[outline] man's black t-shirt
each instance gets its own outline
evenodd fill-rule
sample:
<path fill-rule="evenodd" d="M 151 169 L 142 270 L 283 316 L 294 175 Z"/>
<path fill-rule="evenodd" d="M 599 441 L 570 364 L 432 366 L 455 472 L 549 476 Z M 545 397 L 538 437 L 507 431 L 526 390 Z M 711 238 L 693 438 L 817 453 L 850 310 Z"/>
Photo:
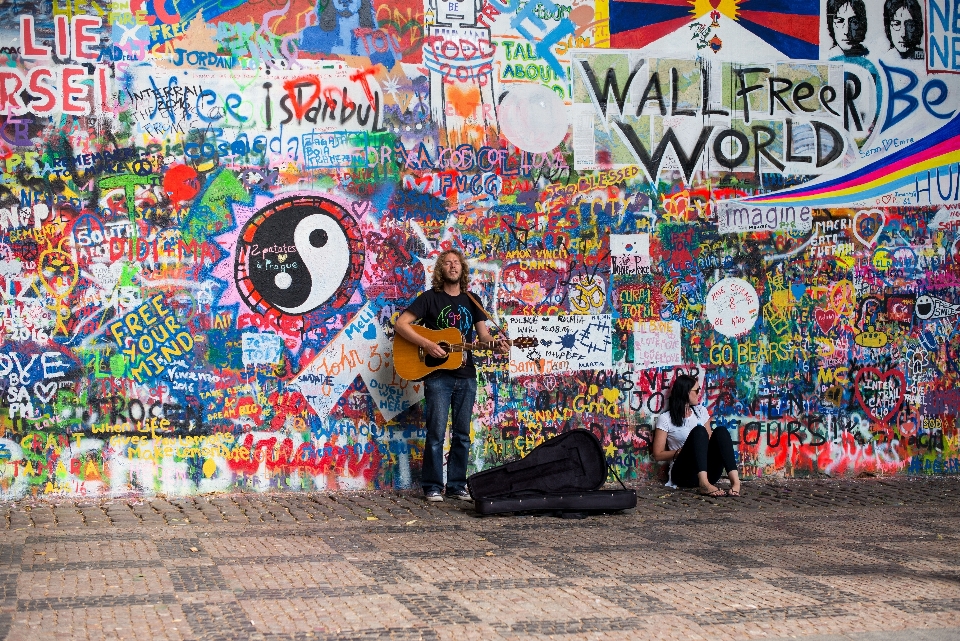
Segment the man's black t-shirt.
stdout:
<path fill-rule="evenodd" d="M 464 293 L 452 296 L 443 291 L 438 291 L 431 289 L 421 294 L 406 310 L 422 321 L 424 327 L 435 330 L 451 328 L 457 328 L 463 336 L 465 342 L 472 342 L 474 338 L 474 324 L 486 319 L 486 315 L 469 296 Z M 472 352 L 466 352 L 462 367 L 452 370 L 443 370 L 458 378 L 475 378 L 476 372 Z"/>

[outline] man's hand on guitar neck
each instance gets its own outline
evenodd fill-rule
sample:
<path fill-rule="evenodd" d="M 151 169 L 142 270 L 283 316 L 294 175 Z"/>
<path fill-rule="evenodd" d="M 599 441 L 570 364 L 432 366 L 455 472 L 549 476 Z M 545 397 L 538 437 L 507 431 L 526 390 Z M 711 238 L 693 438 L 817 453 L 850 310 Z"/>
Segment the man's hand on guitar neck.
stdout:
<path fill-rule="evenodd" d="M 504 354 L 509 353 L 510 341 L 505 339 L 496 339 L 491 336 L 486 340 L 478 340 L 473 343 L 466 344 L 464 348 L 471 350 L 492 350 L 499 354 Z"/>
<path fill-rule="evenodd" d="M 509 352 L 510 342 L 503 337 L 494 337 L 486 327 L 485 323 L 482 321 L 476 324 L 477 333 L 480 342 L 485 344 L 484 347 L 488 349 L 492 349 L 499 354 L 505 354 Z"/>

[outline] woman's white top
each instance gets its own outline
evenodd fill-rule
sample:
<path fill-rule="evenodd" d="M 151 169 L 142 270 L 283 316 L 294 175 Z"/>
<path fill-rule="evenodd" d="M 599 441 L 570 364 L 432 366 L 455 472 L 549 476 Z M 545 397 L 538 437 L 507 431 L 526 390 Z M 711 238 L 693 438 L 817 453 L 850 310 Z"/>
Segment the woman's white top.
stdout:
<path fill-rule="evenodd" d="M 692 413 L 684 419 L 683 425 L 679 426 L 674 425 L 671 419 L 669 411 L 665 411 L 658 416 L 655 428 L 666 432 L 667 436 L 667 450 L 675 450 L 680 449 L 685 442 L 692 429 L 698 425 L 705 425 L 710 418 L 709 412 L 701 405 L 691 406 Z"/>
<path fill-rule="evenodd" d="M 666 432 L 667 436 L 666 449 L 670 451 L 680 449 L 693 429 L 698 425 L 705 425 L 710 417 L 709 413 L 702 405 L 691 406 L 691 414 L 685 418 L 683 425 L 677 426 L 673 424 L 669 411 L 665 411 L 657 417 L 656 428 Z M 668 474 L 668 480 L 665 486 L 673 488 L 677 487 L 672 483 L 672 469 L 675 461 L 671 459 Z"/>

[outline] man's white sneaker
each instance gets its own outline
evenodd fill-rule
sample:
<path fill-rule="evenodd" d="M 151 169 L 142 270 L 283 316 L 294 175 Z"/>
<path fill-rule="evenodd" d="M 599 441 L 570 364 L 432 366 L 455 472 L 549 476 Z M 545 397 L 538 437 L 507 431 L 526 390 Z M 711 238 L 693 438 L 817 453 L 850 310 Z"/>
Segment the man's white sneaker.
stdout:
<path fill-rule="evenodd" d="M 444 499 L 440 492 L 433 491 L 425 493 L 424 497 L 426 501 L 431 502 L 442 502 Z"/>

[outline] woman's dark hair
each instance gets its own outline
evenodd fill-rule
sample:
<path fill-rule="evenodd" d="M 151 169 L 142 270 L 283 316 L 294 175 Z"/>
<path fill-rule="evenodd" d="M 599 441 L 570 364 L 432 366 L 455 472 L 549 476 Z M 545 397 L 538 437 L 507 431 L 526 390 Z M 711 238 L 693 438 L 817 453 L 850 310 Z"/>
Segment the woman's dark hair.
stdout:
<path fill-rule="evenodd" d="M 902 8 L 907 10 L 911 18 L 912 24 L 905 24 L 905 42 L 908 46 L 908 53 L 919 49 L 922 42 L 923 15 L 919 2 L 915 0 L 886 0 L 883 9 L 885 32 L 889 42 L 893 47 L 893 42 L 890 31 L 890 24 L 897 12 Z"/>
<path fill-rule="evenodd" d="M 671 388 L 668 400 L 668 409 L 673 425 L 678 426 L 682 426 L 686 417 L 686 408 L 689 401 L 689 394 L 698 381 L 696 377 L 685 375 L 678 375 Z"/>

